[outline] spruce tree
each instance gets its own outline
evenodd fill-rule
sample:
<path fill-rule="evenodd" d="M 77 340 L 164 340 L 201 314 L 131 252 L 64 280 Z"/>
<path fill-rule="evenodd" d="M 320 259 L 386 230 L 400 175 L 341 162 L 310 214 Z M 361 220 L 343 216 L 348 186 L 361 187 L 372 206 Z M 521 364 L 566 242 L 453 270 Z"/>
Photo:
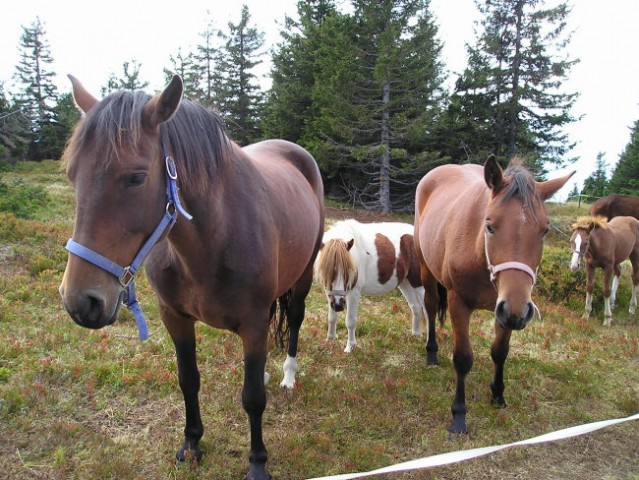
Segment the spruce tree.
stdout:
<path fill-rule="evenodd" d="M 608 184 L 607 173 L 608 165 L 604 158 L 605 154 L 603 152 L 599 152 L 596 159 L 595 171 L 584 181 L 584 186 L 582 190 L 582 194 L 588 197 L 589 202 L 606 195 L 608 190 Z"/>
<path fill-rule="evenodd" d="M 612 193 L 635 195 L 639 196 L 639 120 L 636 120 L 631 130 L 630 141 L 625 147 L 614 170 L 609 183 L 609 192 Z"/>
<path fill-rule="evenodd" d="M 254 72 L 255 67 L 263 62 L 259 59 L 263 54 L 264 34 L 255 27 L 250 25 L 251 18 L 248 8 L 245 4 L 241 11 L 241 18 L 237 24 L 228 23 L 228 33 L 222 34 L 224 44 L 220 61 L 218 66 L 223 74 L 219 103 L 220 112 L 224 118 L 231 137 L 242 146 L 253 142 L 260 138 L 259 122 L 263 103 L 263 95 L 258 78 Z"/>
<path fill-rule="evenodd" d="M 314 83 L 311 92 L 313 118 L 309 121 L 304 138 L 326 174 L 329 192 L 334 192 L 339 187 L 350 201 L 385 212 L 395 209 L 410 208 L 414 195 L 414 187 L 437 156 L 427 133 L 434 127 L 441 106 L 443 74 L 439 56 L 441 47 L 436 37 L 437 29 L 432 20 L 427 0 L 397 0 L 386 2 L 355 0 L 353 15 L 335 15 L 325 19 L 320 30 L 321 41 L 315 62 Z"/>
<path fill-rule="evenodd" d="M 53 61 L 44 26 L 38 16 L 29 27 L 22 27 L 23 31 L 19 44 L 20 59 L 14 77 L 18 85 L 22 86 L 16 100 L 29 124 L 29 148 L 26 157 L 33 160 L 41 160 L 45 158 L 57 158 L 60 152 L 53 146 L 47 143 L 43 137 L 45 131 L 49 130 L 55 120 L 53 109 L 57 102 L 57 90 L 53 82 L 55 74 L 50 68 Z"/>
<path fill-rule="evenodd" d="M 577 93 L 562 93 L 562 85 L 576 61 L 566 58 L 564 52 L 571 38 L 564 31 L 570 9 L 564 1 L 551 8 L 543 9 L 544 0 L 475 0 L 482 17 L 478 37 L 474 46 L 468 46 L 468 66 L 457 82 L 449 111 L 450 126 L 457 137 L 451 151 L 470 152 L 471 161 L 483 162 L 487 154 L 492 153 L 504 159 L 517 155 L 528 157 L 532 166 L 543 176 L 546 165 L 560 166 L 574 159 L 566 157 L 574 146 L 561 128 L 576 119 L 569 112 L 577 98 Z"/>
<path fill-rule="evenodd" d="M 14 101 L 10 101 L 5 95 L 4 84 L 0 81 L 0 164 L 3 163 L 15 164 L 18 159 L 22 159 L 26 153 L 29 142 L 29 125 L 26 118 L 19 106 Z"/>
<path fill-rule="evenodd" d="M 134 91 L 135 90 L 145 89 L 149 85 L 149 81 L 140 81 L 140 74 L 141 64 L 135 60 L 123 62 L 122 69 L 122 77 L 117 77 L 113 72 L 108 78 L 106 86 L 102 87 L 101 92 L 103 96 L 122 89 Z"/>

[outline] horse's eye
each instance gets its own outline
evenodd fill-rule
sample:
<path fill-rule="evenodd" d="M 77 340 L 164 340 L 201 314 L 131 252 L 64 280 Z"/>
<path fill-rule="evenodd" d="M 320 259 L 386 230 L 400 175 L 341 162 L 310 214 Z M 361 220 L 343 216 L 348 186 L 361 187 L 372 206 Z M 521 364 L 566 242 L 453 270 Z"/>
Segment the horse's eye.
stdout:
<path fill-rule="evenodd" d="M 134 187 L 142 185 L 145 181 L 147 177 L 147 175 L 148 174 L 139 172 L 131 175 L 130 175 L 126 181 L 126 186 L 129 187 Z"/>
<path fill-rule="evenodd" d="M 486 231 L 490 234 L 494 234 L 495 232 L 495 230 L 492 224 L 486 224 Z"/>

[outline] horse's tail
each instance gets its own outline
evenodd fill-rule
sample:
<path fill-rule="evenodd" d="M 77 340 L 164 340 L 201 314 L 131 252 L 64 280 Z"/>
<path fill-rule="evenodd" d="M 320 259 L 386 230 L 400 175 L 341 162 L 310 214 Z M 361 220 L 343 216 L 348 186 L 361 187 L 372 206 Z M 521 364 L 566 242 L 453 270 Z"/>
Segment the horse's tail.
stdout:
<path fill-rule="evenodd" d="M 290 289 L 273 302 L 270 310 L 271 326 L 271 335 L 278 347 L 284 349 L 288 343 L 290 334 L 289 329 L 287 313 L 291 297 L 291 291 Z"/>
<path fill-rule="evenodd" d="M 448 305 L 447 302 L 447 291 L 445 287 L 441 283 L 437 282 L 437 291 L 439 299 L 437 311 L 437 316 L 439 320 L 441 326 L 443 326 L 445 319 L 446 314 Z"/>

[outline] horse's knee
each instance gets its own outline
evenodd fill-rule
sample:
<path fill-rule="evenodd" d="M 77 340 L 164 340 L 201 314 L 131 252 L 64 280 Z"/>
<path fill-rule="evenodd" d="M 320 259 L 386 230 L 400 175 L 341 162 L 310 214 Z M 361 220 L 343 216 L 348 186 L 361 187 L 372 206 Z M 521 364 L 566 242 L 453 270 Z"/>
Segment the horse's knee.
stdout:
<path fill-rule="evenodd" d="M 472 352 L 455 352 L 453 355 L 453 363 L 456 371 L 458 375 L 464 376 L 471 370 L 473 363 L 473 357 Z"/>

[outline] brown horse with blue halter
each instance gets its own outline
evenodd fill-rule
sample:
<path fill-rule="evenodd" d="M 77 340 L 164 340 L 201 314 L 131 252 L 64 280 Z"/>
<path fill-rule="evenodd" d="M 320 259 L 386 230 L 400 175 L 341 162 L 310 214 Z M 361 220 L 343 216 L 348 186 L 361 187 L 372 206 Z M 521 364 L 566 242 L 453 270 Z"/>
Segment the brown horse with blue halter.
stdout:
<path fill-rule="evenodd" d="M 455 396 L 452 406 L 453 421 L 448 430 L 454 433 L 466 433 L 465 379 L 473 364 L 473 354 L 469 333 L 470 314 L 477 309 L 495 310 L 495 338 L 490 352 L 495 366 L 491 387 L 493 404 L 505 407 L 503 373 L 512 331 L 524 329 L 538 310 L 531 299 L 537 269 L 542 257 L 543 239 L 549 228 L 549 221 L 544 202 L 563 186 L 572 175 L 544 182 L 535 182 L 531 174 L 518 163 L 512 163 L 504 172 L 492 155 L 484 165 L 445 165 L 433 169 L 419 183 L 416 194 L 415 235 L 417 252 L 420 259 L 429 329 L 427 344 L 427 363 L 438 364 L 435 319 L 437 312 L 442 323 L 447 308 L 450 312 L 453 334 L 453 362 L 457 376 Z"/>
<path fill-rule="evenodd" d="M 198 395 L 201 380 L 196 361 L 195 321 L 238 333 L 243 343 L 245 369 L 242 402 L 250 420 L 250 468 L 247 479 L 270 479 L 266 469 L 267 454 L 262 437 L 262 417 L 266 402 L 264 381 L 269 331 L 279 301 L 281 326 L 287 320 L 289 340 L 282 387 L 294 388 L 298 334 L 305 312 L 305 300 L 313 280 L 313 264 L 324 232 L 323 187 L 317 164 L 309 153 L 291 142 L 271 140 L 241 148 L 226 136 L 220 118 L 210 110 L 184 99 L 182 79 L 175 75 L 165 90 L 153 97 L 143 92 L 119 91 L 98 102 L 71 76 L 75 101 L 86 114 L 77 127 L 64 154 L 68 175 L 76 193 L 77 209 L 73 238 L 66 246 L 71 253 L 60 289 L 64 306 L 76 323 L 95 330 L 114 323 L 122 301 L 133 310 L 143 339 L 146 335 L 145 321 L 133 290 L 135 274 L 143 263 L 150 282 L 158 298 L 162 320 L 176 347 L 179 384 L 184 396 L 186 419 L 184 443 L 176 455 L 181 462 L 189 455 L 201 459 L 199 444 L 203 431 Z"/>

